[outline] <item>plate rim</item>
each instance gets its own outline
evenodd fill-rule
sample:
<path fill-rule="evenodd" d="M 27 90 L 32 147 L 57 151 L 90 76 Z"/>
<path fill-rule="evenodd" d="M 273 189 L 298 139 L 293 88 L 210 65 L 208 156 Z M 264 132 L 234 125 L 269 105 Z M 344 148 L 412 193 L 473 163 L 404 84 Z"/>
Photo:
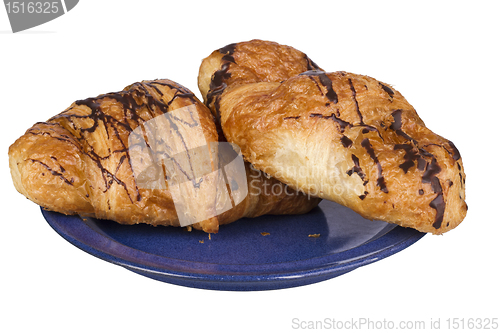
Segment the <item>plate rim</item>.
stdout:
<path fill-rule="evenodd" d="M 42 215 L 50 226 L 64 239 L 81 250 L 98 258 L 123 267 L 136 273 L 164 282 L 196 288 L 224 290 L 260 290 L 279 289 L 309 284 L 332 278 L 383 259 L 407 248 L 427 234 L 413 229 L 396 226 L 376 239 L 344 251 L 303 260 L 261 264 L 224 264 L 206 263 L 167 257 L 137 249 L 123 244 L 97 231 L 86 223 L 79 215 L 66 215 L 41 208 Z M 125 247 L 134 252 L 141 253 L 148 261 L 133 261 L 99 246 L 99 242 L 112 243 L 119 248 Z M 68 232 L 61 224 L 61 220 L 69 219 L 83 230 L 90 233 L 93 244 L 81 239 L 81 234 Z M 292 263 L 302 262 L 302 269 L 291 269 Z M 273 268 L 285 268 L 289 266 L 288 270 L 269 270 Z M 209 270 L 215 266 L 219 270 Z M 200 266 L 193 270 L 193 265 Z M 352 258 L 351 254 L 359 254 Z M 375 245 L 376 249 L 369 249 Z"/>

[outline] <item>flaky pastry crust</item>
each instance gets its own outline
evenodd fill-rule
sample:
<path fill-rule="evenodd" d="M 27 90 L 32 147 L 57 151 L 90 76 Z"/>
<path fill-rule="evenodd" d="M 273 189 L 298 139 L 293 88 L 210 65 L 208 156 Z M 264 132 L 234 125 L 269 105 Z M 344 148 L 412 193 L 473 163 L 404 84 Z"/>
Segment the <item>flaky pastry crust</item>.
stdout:
<path fill-rule="evenodd" d="M 217 117 L 219 117 L 218 108 L 221 95 L 228 86 L 262 82 L 280 82 L 300 73 L 310 70 L 322 70 L 306 54 L 291 47 L 273 42 L 255 39 L 251 41 L 231 44 L 215 51 L 209 56 L 203 60 L 199 70 L 198 86 L 205 103 Z"/>
<path fill-rule="evenodd" d="M 326 73 L 320 70 L 307 68 L 310 61 L 297 62 L 297 69 L 307 69 L 298 74 L 284 74 L 278 78 L 256 79 L 250 75 L 241 75 L 248 66 L 248 52 L 238 44 L 233 44 L 228 51 L 227 47 L 217 51 L 204 60 L 200 73 L 212 73 L 211 77 L 199 75 L 199 87 L 220 88 L 202 93 L 212 112 L 220 117 L 223 131 L 228 140 L 240 146 L 244 157 L 256 167 L 287 184 L 306 193 L 343 204 L 369 219 L 381 220 L 435 234 L 441 234 L 454 228 L 464 219 L 467 209 L 465 201 L 465 176 L 461 156 L 454 144 L 429 130 L 413 108 L 399 92 L 389 85 L 367 76 L 343 72 Z M 243 43 L 253 45 L 251 66 L 257 68 L 262 53 L 267 67 L 281 67 L 281 58 L 269 56 L 277 46 L 272 43 L 252 41 Z M 245 59 L 240 65 L 239 58 Z"/>
<path fill-rule="evenodd" d="M 122 91 L 74 102 L 69 108 L 45 122 L 39 122 L 32 127 L 9 148 L 9 159 L 12 178 L 17 190 L 31 200 L 47 209 L 67 214 L 75 214 L 113 220 L 123 224 L 147 223 L 154 225 L 180 226 L 170 189 L 148 188 L 138 187 L 131 165 L 128 136 L 136 129 L 157 116 L 180 109 L 196 113 L 206 142 L 224 141 L 219 136 L 214 118 L 208 109 L 189 90 L 170 80 L 155 80 L 136 83 L 127 87 Z M 248 195 L 241 203 L 220 215 L 196 223 L 192 227 L 211 233 L 217 232 L 220 225 L 232 222 L 243 217 L 253 217 L 265 214 L 292 214 L 305 213 L 317 205 L 320 200 L 291 190 L 275 179 L 266 177 L 262 172 L 253 169 L 246 163 Z M 200 210 L 214 210 L 218 196 L 215 187 L 199 195 L 193 191 L 193 201 Z M 206 174 L 198 182 L 202 188 L 211 182 Z M 138 152 L 141 161 L 148 158 L 147 152 Z M 218 168 L 213 161 L 208 161 L 214 171 Z M 195 139 L 179 137 L 182 142 Z M 269 191 L 274 186 L 275 191 Z"/>

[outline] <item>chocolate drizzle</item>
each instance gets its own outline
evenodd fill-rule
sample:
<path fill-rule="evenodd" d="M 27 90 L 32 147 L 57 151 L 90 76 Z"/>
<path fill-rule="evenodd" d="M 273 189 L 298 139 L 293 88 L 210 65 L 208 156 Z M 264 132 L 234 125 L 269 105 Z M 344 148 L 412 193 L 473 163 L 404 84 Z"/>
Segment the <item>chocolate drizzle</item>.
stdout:
<path fill-rule="evenodd" d="M 402 129 L 402 111 L 403 110 L 400 109 L 396 110 L 391 114 L 394 120 L 394 121 L 389 128 L 395 131 L 397 135 L 401 136 L 407 140 L 414 141 L 411 137 L 406 134 Z"/>
<path fill-rule="evenodd" d="M 220 122 L 220 97 L 221 95 L 227 87 L 226 81 L 231 77 L 231 73 L 229 71 L 231 63 L 236 63 L 233 55 L 236 49 L 237 43 L 232 43 L 220 49 L 219 48 L 219 52 L 224 55 L 221 60 L 221 68 L 215 72 L 212 76 L 210 83 L 209 88 L 206 99 L 206 104 L 209 105 L 213 104 L 218 122 Z"/>
<path fill-rule="evenodd" d="M 52 138 L 62 141 L 67 142 L 73 145 L 76 145 L 80 150 L 80 147 L 78 146 L 76 141 L 68 136 L 63 134 L 55 133 L 54 131 L 46 130 L 42 130 L 34 126 L 40 125 L 44 125 L 51 126 L 51 123 L 40 122 L 36 124 L 32 127 L 32 128 L 28 130 L 28 133 L 32 135 L 47 135 L 51 137 Z"/>
<path fill-rule="evenodd" d="M 225 81 L 231 77 L 231 73 L 228 72 L 230 65 L 228 61 L 221 66 L 221 69 L 215 72 L 212 77 L 209 88 L 210 89 L 207 95 L 207 104 L 212 103 L 215 97 L 214 105 L 218 119 L 220 120 L 220 112 L 219 110 L 220 96 L 227 87 Z"/>
<path fill-rule="evenodd" d="M 433 192 L 437 194 L 434 200 L 430 202 L 430 207 L 436 210 L 435 222 L 433 223 L 433 227 L 437 229 L 441 227 L 443 220 L 445 209 L 446 204 L 444 200 L 442 187 L 439 179 L 436 175 L 441 171 L 441 167 L 438 164 L 436 158 L 433 157 L 430 164 L 428 164 L 422 178 L 422 183 L 430 183 L 432 188 Z"/>
<path fill-rule="evenodd" d="M 456 147 L 453 143 L 454 142 L 448 141 L 448 143 L 452 150 L 452 158 L 456 161 L 458 161 L 461 157 L 460 153 Z"/>
<path fill-rule="evenodd" d="M 404 156 L 405 162 L 398 166 L 406 173 L 415 165 L 415 161 L 417 161 L 417 167 L 419 171 L 423 171 L 422 179 L 422 183 L 427 183 L 431 185 L 432 191 L 438 195 L 429 203 L 430 207 L 436 210 L 435 220 L 433 224 L 434 228 L 439 229 L 443 221 L 446 204 L 444 199 L 442 187 L 439 179 L 437 176 L 442 170 L 437 161 L 436 157 L 423 148 L 417 148 L 418 142 L 405 133 L 402 129 L 402 118 L 401 116 L 402 110 L 398 109 L 392 113 L 394 121 L 390 127 L 397 134 L 411 142 L 403 144 L 395 144 L 394 150 L 402 149 L 406 152 Z M 451 142 L 448 142 L 452 150 L 452 153 L 442 145 L 435 145 L 446 150 L 457 161 L 460 157 L 458 151 Z M 424 157 L 431 158 L 430 163 L 425 160 Z M 424 194 L 423 190 L 419 190 L 420 195 Z"/>
<path fill-rule="evenodd" d="M 364 124 L 363 119 L 363 117 L 360 111 L 358 102 L 356 96 L 356 91 L 352 82 L 351 78 L 348 79 L 348 80 L 352 94 L 353 99 L 355 103 L 355 107 L 357 112 L 360 119 L 360 124 Z"/>
<path fill-rule="evenodd" d="M 327 90 L 327 92 L 325 96 L 329 99 L 328 100 L 336 104 L 338 103 L 338 97 L 332 86 L 332 82 L 330 78 L 324 73 L 323 73 L 318 76 L 318 77 L 321 83 Z"/>
<path fill-rule="evenodd" d="M 365 138 L 361 143 L 362 147 L 364 147 L 369 155 L 375 163 L 377 165 L 378 171 L 377 185 L 378 185 L 382 192 L 387 193 L 389 192 L 386 186 L 385 180 L 383 176 L 382 169 L 382 167 L 380 163 L 368 138 Z"/>
<path fill-rule="evenodd" d="M 379 83 L 382 88 L 390 97 L 392 99 L 394 95 L 394 91 L 389 87 L 379 82 Z"/>
<path fill-rule="evenodd" d="M 326 88 L 326 94 L 324 94 L 328 99 L 329 101 L 334 103 L 335 104 L 339 103 L 338 102 L 338 96 L 336 92 L 335 92 L 333 88 L 333 84 L 331 80 L 325 72 L 320 70 L 309 70 L 298 75 L 302 75 L 307 76 L 312 79 L 314 78 L 312 77 L 318 77 L 321 84 L 323 86 Z"/>
<path fill-rule="evenodd" d="M 233 43 L 226 45 L 226 46 L 219 49 L 219 52 L 222 54 L 228 55 L 232 55 L 235 51 L 237 44 L 238 43 Z"/>
<path fill-rule="evenodd" d="M 422 182 L 425 183 L 432 183 L 433 179 L 438 177 L 435 176 L 441 171 L 441 170 L 440 166 L 439 166 L 435 157 L 433 157 L 431 161 L 432 162 L 428 164 L 422 177 Z M 434 192 L 437 192 L 434 190 L 433 188 Z"/>
<path fill-rule="evenodd" d="M 62 125 L 65 120 L 68 124 L 64 127 L 69 127 L 69 131 L 74 133 L 74 136 L 81 146 L 79 150 L 93 161 L 100 171 L 105 188 L 104 193 L 115 184 L 123 187 L 132 203 L 134 202 L 130 187 L 116 175 L 126 161 L 130 166 L 130 158 L 128 150 L 128 139 L 124 137 L 131 133 L 136 127 L 141 126 L 144 122 L 161 114 L 167 113 L 174 100 L 178 98 L 188 98 L 194 104 L 196 100 L 193 94 L 188 90 L 172 82 L 160 81 L 152 81 L 133 84 L 124 91 L 106 94 L 93 98 L 76 101 L 73 106 L 64 112 L 50 119 L 49 123 Z M 109 139 L 119 144 L 115 150 L 109 150 L 107 155 L 99 155 L 96 151 L 89 136 L 97 130 L 102 125 Z M 120 105 L 123 113 L 121 117 L 115 117 L 103 108 L 103 104 L 110 100 L 114 101 Z M 174 95 L 167 103 L 163 99 L 163 94 L 157 85 L 170 87 L 174 91 Z M 90 114 L 83 115 L 71 113 L 71 109 L 77 106 L 84 106 L 90 108 Z M 119 159 L 113 171 L 104 166 L 103 162 L 113 156 Z M 175 118 L 185 125 L 192 127 L 198 125 L 191 114 L 191 122 Z M 135 200 L 140 201 L 142 197 L 135 183 Z M 81 126 L 81 120 L 92 120 L 89 126 L 85 127 Z M 50 169 L 53 175 L 61 176 L 58 172 Z M 169 117 L 172 126 L 176 126 Z M 60 138 L 70 142 L 69 138 Z M 180 138 L 184 144 L 184 138 Z M 153 94 L 160 95 L 155 97 Z M 185 170 L 180 170 L 185 173 Z"/>
<path fill-rule="evenodd" d="M 310 117 L 315 117 L 325 119 L 331 119 L 335 121 L 339 126 L 340 132 L 342 133 L 344 132 L 346 127 L 351 126 L 353 126 L 351 124 L 339 118 L 333 113 L 329 116 L 325 116 L 321 114 L 312 113 L 314 114 L 310 114 Z"/>
<path fill-rule="evenodd" d="M 365 175 L 362 170 L 359 163 L 359 158 L 353 154 L 351 156 L 354 165 L 351 169 L 346 172 L 348 174 L 346 175 L 352 176 L 353 173 L 355 173 L 364 181 L 363 185 L 367 185 L 367 181 L 365 179 Z"/>
<path fill-rule="evenodd" d="M 464 186 L 464 180 L 462 174 L 462 169 L 459 162 L 457 162 L 457 167 L 459 171 L 460 182 L 462 187 Z"/>
<path fill-rule="evenodd" d="M 368 191 L 364 191 L 364 194 L 360 195 L 359 196 L 360 199 L 363 200 L 364 200 L 369 193 Z"/>
<path fill-rule="evenodd" d="M 350 148 L 351 147 L 353 143 L 352 140 L 347 137 L 348 136 L 343 135 L 341 139 L 341 141 L 342 145 L 346 148 Z"/>
<path fill-rule="evenodd" d="M 58 177 L 64 181 L 67 184 L 71 186 L 73 186 L 74 179 L 69 180 L 68 179 L 64 177 L 63 172 L 65 171 L 61 166 L 60 168 L 60 172 L 57 171 L 52 169 L 52 168 L 43 162 L 35 159 L 30 159 L 31 162 L 40 164 L 41 165 L 47 169 L 51 174 Z"/>
<path fill-rule="evenodd" d="M 415 161 L 417 161 L 419 171 L 426 167 L 426 162 L 421 156 L 418 149 L 411 144 L 397 144 L 394 146 L 394 150 L 400 150 L 400 149 L 405 151 L 405 155 L 403 157 L 406 161 L 398 166 L 403 170 L 405 174 L 408 172 L 411 167 L 415 166 Z"/>
<path fill-rule="evenodd" d="M 440 228 L 443 221 L 445 209 L 445 203 L 442 192 L 439 192 L 435 199 L 433 199 L 429 205 L 430 205 L 430 207 L 436 210 L 436 214 L 435 221 L 433 224 L 434 229 L 438 229 Z"/>
<path fill-rule="evenodd" d="M 304 53 L 304 57 L 307 63 L 307 69 L 308 71 L 317 70 L 321 70 L 319 66 L 313 61 L 305 54 Z"/>

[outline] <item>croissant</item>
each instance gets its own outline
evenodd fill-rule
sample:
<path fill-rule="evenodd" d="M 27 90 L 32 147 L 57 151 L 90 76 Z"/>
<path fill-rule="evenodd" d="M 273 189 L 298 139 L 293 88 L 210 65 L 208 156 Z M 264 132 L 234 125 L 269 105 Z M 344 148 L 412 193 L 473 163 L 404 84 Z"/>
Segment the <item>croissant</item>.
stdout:
<path fill-rule="evenodd" d="M 304 213 L 315 207 L 320 200 L 289 189 L 283 183 L 268 177 L 248 163 L 238 163 L 238 151 L 234 145 L 223 146 L 225 139 L 218 134 L 218 125 L 210 112 L 189 90 L 171 80 L 154 80 L 132 84 L 122 91 L 77 101 L 64 111 L 45 122 L 38 122 L 9 147 L 9 160 L 12 179 L 17 190 L 28 198 L 46 209 L 58 212 L 113 220 L 123 224 L 147 223 L 152 225 L 191 226 L 209 233 L 217 233 L 219 226 L 244 217 L 254 217 L 266 214 L 297 214 Z"/>
<path fill-rule="evenodd" d="M 233 45 L 214 52 L 202 62 L 199 78 L 200 91 L 213 113 L 219 116 L 224 134 L 229 142 L 235 143 L 241 148 L 244 158 L 257 168 L 300 191 L 339 203 L 352 209 L 367 219 L 376 219 L 435 234 L 441 234 L 455 227 L 465 218 L 467 207 L 465 201 L 465 175 L 460 154 L 454 144 L 429 130 L 414 109 L 396 89 L 371 77 L 344 72 L 326 73 L 303 56 L 296 56 L 296 66 L 288 65 L 275 50 L 289 48 L 269 42 L 252 41 Z M 277 77 L 252 75 L 267 68 L 294 68 Z"/>
<path fill-rule="evenodd" d="M 204 59 L 199 69 L 198 86 L 205 103 L 220 121 L 219 106 L 221 95 L 228 86 L 261 82 L 280 82 L 300 73 L 310 70 L 321 70 L 321 68 L 304 53 L 291 47 L 268 41 L 254 40 L 248 42 L 234 43 L 212 52 L 210 56 Z"/>

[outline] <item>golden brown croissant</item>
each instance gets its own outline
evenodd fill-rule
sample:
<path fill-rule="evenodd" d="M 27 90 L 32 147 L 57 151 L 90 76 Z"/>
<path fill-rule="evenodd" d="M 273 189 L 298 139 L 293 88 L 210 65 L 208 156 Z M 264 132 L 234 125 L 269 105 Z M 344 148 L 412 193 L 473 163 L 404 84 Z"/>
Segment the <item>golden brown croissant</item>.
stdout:
<path fill-rule="evenodd" d="M 206 105 L 210 107 L 213 113 L 218 117 L 218 107 L 221 95 L 227 86 L 260 82 L 280 82 L 308 70 L 321 70 L 306 54 L 291 47 L 268 41 L 252 40 L 253 41 L 230 44 L 214 52 L 208 57 L 204 59 L 199 69 L 198 86 Z"/>
<path fill-rule="evenodd" d="M 452 142 L 441 137 L 426 128 L 414 109 L 401 94 L 389 85 L 378 81 L 370 77 L 343 72 L 328 73 L 318 70 L 310 70 L 297 75 L 282 75 L 278 81 L 253 79 L 241 69 L 262 61 L 270 67 L 280 67 L 280 58 L 269 56 L 268 47 L 277 48 L 273 43 L 250 41 L 244 49 L 237 44 L 217 51 L 203 61 L 199 79 L 201 87 L 224 87 L 217 90 L 201 90 L 213 113 L 220 115 L 222 128 L 227 140 L 241 147 L 243 156 L 257 168 L 301 191 L 343 204 L 369 219 L 378 219 L 438 235 L 457 226 L 465 218 L 467 207 L 465 200 L 465 175 L 460 154 Z M 303 61 L 296 67 L 303 69 L 313 62 Z M 250 42 L 254 47 L 250 55 L 246 50 Z M 210 99 L 216 94 L 216 103 Z M 261 60 L 259 48 L 264 56 Z"/>
<path fill-rule="evenodd" d="M 132 84 L 121 91 L 74 102 L 68 109 L 45 122 L 37 123 L 9 148 L 9 158 L 12 177 L 17 190 L 31 200 L 47 209 L 67 214 L 75 214 L 113 220 L 124 224 L 147 223 L 155 225 L 182 226 L 180 211 L 187 216 L 193 227 L 210 233 L 217 232 L 219 225 L 229 223 L 243 217 L 253 217 L 265 214 L 291 214 L 306 213 L 321 201 L 290 190 L 276 179 L 268 178 L 245 162 L 243 179 L 237 179 L 238 175 L 226 173 L 221 186 L 221 168 L 228 168 L 230 161 L 224 161 L 227 155 L 217 155 L 219 137 L 213 115 L 189 90 L 169 80 L 155 80 Z M 237 188 L 243 186 L 248 190 L 236 198 Z"/>

